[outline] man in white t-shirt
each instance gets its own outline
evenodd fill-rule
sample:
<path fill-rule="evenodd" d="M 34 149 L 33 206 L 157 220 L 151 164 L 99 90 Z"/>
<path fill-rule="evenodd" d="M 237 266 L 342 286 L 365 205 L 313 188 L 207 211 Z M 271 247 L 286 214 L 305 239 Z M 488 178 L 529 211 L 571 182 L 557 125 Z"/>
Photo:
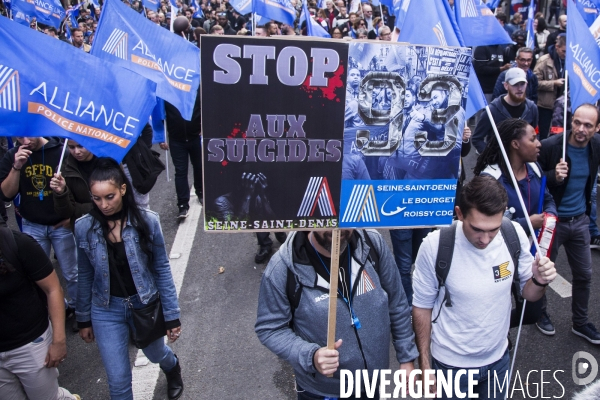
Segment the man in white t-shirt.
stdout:
<path fill-rule="evenodd" d="M 479 399 L 503 398 L 509 386 L 505 383 L 509 366 L 508 344 L 507 335 L 509 328 L 511 309 L 511 289 L 515 268 L 511 254 L 500 231 L 507 202 L 507 192 L 498 181 L 488 176 L 478 176 L 463 187 L 456 211 L 459 220 L 457 224 L 451 265 L 444 288 L 440 290 L 435 268 L 439 244 L 440 231 L 433 232 L 424 239 L 416 259 L 413 280 L 413 323 L 420 355 L 419 362 L 421 369 L 432 369 L 452 372 L 452 382 L 457 369 L 478 369 L 479 373 L 474 376 L 478 383 L 474 392 L 479 394 Z M 527 236 L 519 224 L 513 223 L 519 238 L 521 250 L 518 259 L 518 274 L 523 297 L 528 301 L 535 301 L 541 298 L 547 285 L 557 276 L 554 265 L 547 257 L 535 261 L 529 251 L 530 246 Z M 468 393 L 468 377 L 465 373 L 460 380 L 460 391 L 464 394 Z M 493 385 L 494 371 L 503 388 L 491 386 L 488 394 L 488 371 Z M 445 289 L 451 294 L 451 306 L 444 305 Z M 445 391 L 437 398 L 448 399 L 458 398 L 455 386 L 453 396 L 445 396 Z M 429 390 L 435 392 L 435 386 Z"/>

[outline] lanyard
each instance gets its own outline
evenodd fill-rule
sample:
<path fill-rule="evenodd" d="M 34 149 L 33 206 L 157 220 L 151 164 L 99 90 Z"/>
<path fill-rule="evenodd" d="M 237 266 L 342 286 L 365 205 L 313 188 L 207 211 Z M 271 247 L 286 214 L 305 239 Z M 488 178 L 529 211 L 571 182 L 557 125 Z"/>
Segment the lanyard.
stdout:
<path fill-rule="evenodd" d="M 350 278 L 350 285 L 348 285 L 349 291 L 348 297 L 347 299 L 338 287 L 338 292 L 344 301 L 347 305 L 350 311 L 351 320 L 351 324 L 357 329 L 361 328 L 360 322 L 358 318 L 355 314 L 352 307 L 352 284 L 351 279 L 352 275 L 351 270 L 351 248 L 348 242 L 348 274 Z M 312 247 L 323 266 L 329 275 L 331 280 L 331 274 L 329 270 L 318 252 L 312 243 L 309 237 L 309 241 Z"/>

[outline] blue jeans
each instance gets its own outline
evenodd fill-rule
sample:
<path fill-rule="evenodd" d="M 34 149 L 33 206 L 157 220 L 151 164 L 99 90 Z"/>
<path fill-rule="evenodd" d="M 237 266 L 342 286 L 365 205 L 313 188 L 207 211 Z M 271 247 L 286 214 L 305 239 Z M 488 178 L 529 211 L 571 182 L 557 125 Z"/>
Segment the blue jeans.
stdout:
<path fill-rule="evenodd" d="M 111 400 L 133 400 L 132 377 L 128 348 L 129 342 L 129 330 L 134 328 L 128 301 L 123 298 L 111 296 L 108 308 L 99 307 L 93 304 L 91 310 L 91 320 L 95 337 L 107 375 Z M 175 367 L 177 360 L 173 352 L 164 342 L 164 338 L 159 338 L 142 350 L 146 357 L 153 363 L 158 363 L 163 370 L 168 372 Z M 138 299 L 137 295 L 130 298 L 134 308 L 140 308 L 144 306 Z"/>
<path fill-rule="evenodd" d="M 593 237 L 600 236 L 600 232 L 597 225 L 597 190 L 596 177 L 593 177 L 592 180 L 591 206 L 590 219 L 590 226 L 589 224 L 590 236 Z"/>
<path fill-rule="evenodd" d="M 474 388 L 473 392 L 479 395 L 479 400 L 496 399 L 504 399 L 508 389 L 508 372 L 510 364 L 508 349 L 501 359 L 491 364 L 476 368 L 462 368 L 450 366 L 442 363 L 433 358 L 432 368 L 443 372 L 448 380 L 447 371 L 452 370 L 452 381 L 454 386 L 454 378 L 457 371 L 463 369 L 474 369 L 480 371 L 473 377 L 478 383 Z M 466 396 L 462 398 L 468 398 L 468 370 L 467 373 L 462 375 L 460 379 L 460 391 Z M 446 396 L 446 392 L 442 390 L 440 399 L 454 399 L 459 397 L 450 397 Z M 488 390 L 488 372 L 489 374 L 489 393 Z M 497 380 L 493 377 L 495 372 Z M 456 389 L 453 385 L 455 391 L 454 395 L 456 395 Z"/>
<path fill-rule="evenodd" d="M 412 306 L 413 291 L 412 286 L 412 266 L 414 263 L 420 246 L 424 238 L 431 232 L 431 228 L 419 228 L 415 229 L 403 229 L 389 230 L 390 234 L 395 261 L 400 273 L 403 288 L 407 298 L 409 306 Z"/>
<path fill-rule="evenodd" d="M 202 152 L 200 136 L 198 138 L 188 141 L 182 141 L 170 140 L 169 145 L 172 159 L 175 169 L 175 185 L 177 197 L 177 202 L 178 206 L 184 206 L 188 205 L 190 197 L 190 189 L 188 179 L 188 167 L 190 160 L 192 164 L 195 193 L 201 198 L 202 190 Z"/>
<path fill-rule="evenodd" d="M 78 267 L 77 265 L 77 252 L 74 235 L 71 230 L 62 227 L 55 229 L 50 225 L 46 226 L 29 221 L 23 218 L 22 223 L 23 232 L 34 238 L 50 258 L 51 245 L 54 250 L 64 278 L 67 284 L 68 306 L 75 309 L 77 294 Z"/>

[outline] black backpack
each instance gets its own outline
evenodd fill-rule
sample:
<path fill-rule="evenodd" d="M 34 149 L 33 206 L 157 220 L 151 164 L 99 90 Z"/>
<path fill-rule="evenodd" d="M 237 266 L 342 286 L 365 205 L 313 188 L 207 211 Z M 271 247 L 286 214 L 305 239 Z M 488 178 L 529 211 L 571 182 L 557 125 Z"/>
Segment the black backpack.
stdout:
<path fill-rule="evenodd" d="M 443 302 L 436 317 L 431 323 L 435 323 L 439 317 L 443 306 L 452 307 L 452 302 L 450 294 L 445 284 L 451 265 L 454 249 L 457 221 L 454 221 L 451 226 L 440 229 L 439 245 L 435 265 L 435 270 L 438 281 L 438 296 L 442 287 L 446 288 Z M 513 276 L 513 282 L 519 282 L 518 267 L 521 250 L 521 246 L 518 234 L 512 222 L 504 216 L 500 231 L 509 250 L 515 268 Z"/>
<path fill-rule="evenodd" d="M 286 292 L 291 308 L 292 318 L 289 323 L 291 328 L 295 310 L 299 305 L 302 292 L 302 285 L 294 273 L 290 273 L 289 269 L 287 269 L 287 277 Z M 370 237 L 367 230 L 364 231 L 365 240 L 370 249 L 368 257 L 376 272 L 379 273 L 379 255 L 376 250 Z"/>
<path fill-rule="evenodd" d="M 123 159 L 123 163 L 127 165 L 131 176 L 132 184 L 137 191 L 142 194 L 146 194 L 153 188 L 160 173 L 165 170 L 165 165 L 160 159 L 160 154 L 150 148 L 142 141 L 140 137 Z"/>

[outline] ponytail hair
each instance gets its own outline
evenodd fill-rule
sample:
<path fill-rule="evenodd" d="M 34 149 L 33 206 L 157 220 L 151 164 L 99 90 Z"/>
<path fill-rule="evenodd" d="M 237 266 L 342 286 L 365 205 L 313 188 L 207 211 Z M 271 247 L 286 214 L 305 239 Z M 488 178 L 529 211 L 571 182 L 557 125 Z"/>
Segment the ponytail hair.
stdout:
<path fill-rule="evenodd" d="M 504 175 L 509 176 L 508 166 L 503 158 L 497 139 L 493 136 L 486 146 L 484 150 L 478 157 L 474 170 L 474 175 L 480 175 L 483 170 L 488 166 L 497 164 Z M 511 118 L 500 123 L 497 127 L 502 143 L 507 155 L 511 152 L 511 141 L 521 139 L 526 133 L 529 124 L 526 120 Z"/>
<path fill-rule="evenodd" d="M 125 195 L 122 198 L 122 207 L 121 230 L 124 229 L 127 218 L 138 234 L 142 251 L 152 260 L 152 251 L 151 247 L 152 243 L 149 227 L 143 217 L 140 209 L 135 200 L 132 186 L 120 165 L 114 159 L 106 157 L 101 157 L 96 160 L 95 166 L 89 177 L 89 185 L 90 189 L 95 183 L 109 181 L 120 189 L 124 183 L 126 187 Z M 112 242 L 107 238 L 110 231 L 107 219 L 98 207 L 92 200 L 93 208 L 89 213 L 95 220 L 90 229 L 90 231 L 96 228 L 98 223 L 102 229 L 104 238 L 108 246 L 112 247 Z"/>

